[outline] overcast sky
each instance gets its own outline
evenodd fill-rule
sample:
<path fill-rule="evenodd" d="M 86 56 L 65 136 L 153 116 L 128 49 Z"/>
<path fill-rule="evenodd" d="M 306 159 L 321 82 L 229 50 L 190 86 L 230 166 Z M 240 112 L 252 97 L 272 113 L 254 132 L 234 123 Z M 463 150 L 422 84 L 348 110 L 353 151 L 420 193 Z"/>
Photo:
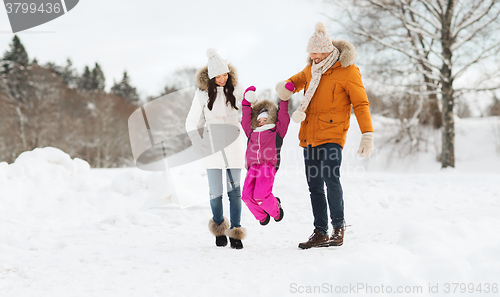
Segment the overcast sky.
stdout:
<path fill-rule="evenodd" d="M 153 0 L 81 0 L 77 6 L 66 14 L 46 24 L 18 33 L 29 54 L 30 59 L 36 57 L 41 64 L 51 61 L 63 66 L 69 56 L 80 73 L 85 65 L 93 66 L 95 62 L 100 63 L 105 74 L 108 91 L 114 80 L 119 81 L 125 69 L 129 72 L 133 85 L 137 87 L 141 97 L 159 94 L 166 82 L 166 77 L 177 69 L 188 66 L 201 67 L 206 65 L 206 48 L 216 47 L 220 55 L 237 68 L 243 86 L 255 85 L 258 89 L 273 88 L 276 83 L 302 70 L 306 63 L 306 42 L 313 32 L 316 21 L 324 21 L 331 30 L 332 26 L 320 12 L 327 12 L 320 1 L 306 0 L 205 1 L 199 0 L 167 1 Z M 4 5 L 0 10 L 0 49 L 2 56 L 13 37 Z"/>

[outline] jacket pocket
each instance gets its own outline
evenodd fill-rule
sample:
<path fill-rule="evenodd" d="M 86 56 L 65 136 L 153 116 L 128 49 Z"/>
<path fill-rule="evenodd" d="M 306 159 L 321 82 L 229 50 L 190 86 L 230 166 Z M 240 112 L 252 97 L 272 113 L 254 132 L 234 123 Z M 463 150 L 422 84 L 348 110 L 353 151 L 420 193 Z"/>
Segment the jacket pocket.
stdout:
<path fill-rule="evenodd" d="M 318 115 L 318 130 L 316 134 L 318 140 L 324 140 L 338 138 L 342 138 L 344 130 L 344 121 L 345 123 L 344 113 L 324 113 Z"/>

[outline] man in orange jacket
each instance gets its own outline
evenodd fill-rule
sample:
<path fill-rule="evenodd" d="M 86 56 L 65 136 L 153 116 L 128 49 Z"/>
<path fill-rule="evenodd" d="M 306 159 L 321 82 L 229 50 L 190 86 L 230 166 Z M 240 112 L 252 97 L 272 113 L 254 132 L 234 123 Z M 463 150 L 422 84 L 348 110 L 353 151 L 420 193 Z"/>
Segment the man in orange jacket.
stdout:
<path fill-rule="evenodd" d="M 300 145 L 303 149 L 306 173 L 313 212 L 315 228 L 308 241 L 299 244 L 299 248 L 305 249 L 313 247 L 339 246 L 343 244 L 344 230 L 345 232 L 343 194 L 340 182 L 340 168 L 343 148 L 350 123 L 351 108 L 353 108 L 362 134 L 361 142 L 357 153 L 362 157 L 367 157 L 372 153 L 374 148 L 373 141 L 374 137 L 368 99 L 362 81 L 359 68 L 353 64 L 356 56 L 356 50 L 352 44 L 344 40 L 332 40 L 328 34 L 325 25 L 320 22 L 316 24 L 315 31 L 308 42 L 306 50 L 310 55 L 310 62 L 303 70 L 286 81 L 278 83 L 276 89 L 279 94 L 289 92 L 284 86 L 286 82 L 292 82 L 295 86 L 294 92 L 305 91 L 304 98 L 296 111 L 291 115 L 294 121 L 301 124 L 299 135 Z M 333 228 L 332 236 L 328 237 L 328 207 Z M 327 188 L 327 194 L 325 198 L 324 187 L 325 183 Z"/>

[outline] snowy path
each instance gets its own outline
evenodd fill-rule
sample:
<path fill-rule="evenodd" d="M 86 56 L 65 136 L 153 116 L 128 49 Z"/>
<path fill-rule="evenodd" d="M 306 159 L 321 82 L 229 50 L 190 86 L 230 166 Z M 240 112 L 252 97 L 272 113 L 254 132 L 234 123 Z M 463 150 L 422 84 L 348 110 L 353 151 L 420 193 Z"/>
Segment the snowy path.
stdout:
<path fill-rule="evenodd" d="M 275 194 L 282 199 L 285 215 L 283 222 L 260 226 L 244 206 L 241 224 L 249 230 L 242 250 L 215 247 L 213 236 L 208 232 L 207 222 L 211 215 L 208 203 L 183 209 L 160 198 L 167 194 L 165 173 L 151 173 L 133 169 L 90 170 L 82 161 L 72 160 L 60 151 L 45 149 L 28 153 L 13 165 L 0 163 L 0 296 L 286 296 L 290 295 L 341 296 L 458 296 L 444 292 L 446 282 L 482 284 L 500 282 L 500 184 L 499 173 L 471 174 L 454 170 L 441 172 L 432 170 L 426 173 L 405 173 L 346 170 L 342 178 L 348 227 L 344 246 L 339 247 L 299 250 L 296 245 L 312 233 L 312 214 L 301 159 L 290 157 L 284 162 L 276 179 Z M 178 194 L 206 195 L 206 175 L 196 164 L 170 170 Z M 361 285 L 377 290 L 391 288 L 392 294 L 368 293 Z M 439 284 L 439 293 L 429 294 L 429 285 Z M 418 291 L 406 294 L 393 294 L 399 288 Z M 462 296 L 496 296 L 476 292 Z M 358 164 L 346 158 L 344 165 Z M 334 294 L 336 289 L 343 289 L 346 294 Z M 290 138 L 285 145 L 293 146 L 294 139 Z M 307 290 L 315 290 L 317 294 L 307 294 Z"/>

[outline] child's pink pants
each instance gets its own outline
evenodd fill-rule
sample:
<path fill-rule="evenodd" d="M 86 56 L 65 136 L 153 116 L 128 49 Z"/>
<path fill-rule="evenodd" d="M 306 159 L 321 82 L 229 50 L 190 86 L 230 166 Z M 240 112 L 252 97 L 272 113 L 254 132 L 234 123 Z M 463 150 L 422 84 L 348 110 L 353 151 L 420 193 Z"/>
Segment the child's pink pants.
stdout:
<path fill-rule="evenodd" d="M 279 208 L 277 200 L 272 193 L 273 184 L 276 172 L 276 168 L 269 163 L 265 163 L 261 164 L 253 164 L 248 170 L 245 180 L 242 193 L 242 199 L 257 220 L 262 221 L 267 217 L 266 212 L 272 217 L 275 218 L 279 217 Z"/>

